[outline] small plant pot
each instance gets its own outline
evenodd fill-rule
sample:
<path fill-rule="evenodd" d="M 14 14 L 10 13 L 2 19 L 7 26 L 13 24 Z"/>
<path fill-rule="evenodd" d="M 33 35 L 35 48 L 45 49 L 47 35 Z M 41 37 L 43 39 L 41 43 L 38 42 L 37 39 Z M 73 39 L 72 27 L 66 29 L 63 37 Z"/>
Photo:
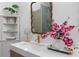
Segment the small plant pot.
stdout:
<path fill-rule="evenodd" d="M 14 15 L 18 15 L 18 13 L 11 13 L 11 12 L 7 10 L 4 10 L 2 11 L 4 15 L 11 15 L 9 16 Z"/>
<path fill-rule="evenodd" d="M 3 10 L 3 14 L 6 15 L 11 15 L 11 13 L 7 10 Z"/>

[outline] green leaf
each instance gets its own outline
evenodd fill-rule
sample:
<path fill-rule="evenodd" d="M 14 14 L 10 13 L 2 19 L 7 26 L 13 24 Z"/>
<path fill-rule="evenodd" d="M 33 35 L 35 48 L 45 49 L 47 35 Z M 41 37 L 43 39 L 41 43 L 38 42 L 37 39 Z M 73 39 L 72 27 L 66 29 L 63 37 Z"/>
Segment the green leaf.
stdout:
<path fill-rule="evenodd" d="M 19 8 L 19 6 L 17 5 L 12 5 L 13 8 Z"/>
<path fill-rule="evenodd" d="M 11 11 L 13 9 L 9 7 L 9 11 Z"/>
<path fill-rule="evenodd" d="M 4 10 L 7 10 L 11 12 L 11 14 L 19 12 L 16 10 L 20 7 L 17 5 L 12 5 L 12 7 L 5 7 Z"/>
<path fill-rule="evenodd" d="M 9 7 L 5 7 L 4 10 L 9 10 Z"/>

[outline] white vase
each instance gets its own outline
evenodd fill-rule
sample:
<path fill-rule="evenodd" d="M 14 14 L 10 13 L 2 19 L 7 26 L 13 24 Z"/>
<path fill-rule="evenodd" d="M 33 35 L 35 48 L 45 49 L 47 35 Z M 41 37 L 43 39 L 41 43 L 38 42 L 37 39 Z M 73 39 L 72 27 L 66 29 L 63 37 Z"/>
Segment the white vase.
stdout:
<path fill-rule="evenodd" d="M 10 15 L 10 16 L 13 15 L 18 15 L 18 13 L 13 13 L 11 14 L 11 12 L 7 10 L 4 10 L 2 11 L 4 15 Z"/>
<path fill-rule="evenodd" d="M 3 10 L 3 14 L 6 15 L 11 15 L 11 12 L 7 10 Z"/>
<path fill-rule="evenodd" d="M 63 41 L 59 39 L 55 39 L 52 41 L 52 45 L 59 49 L 63 49 L 65 46 Z"/>

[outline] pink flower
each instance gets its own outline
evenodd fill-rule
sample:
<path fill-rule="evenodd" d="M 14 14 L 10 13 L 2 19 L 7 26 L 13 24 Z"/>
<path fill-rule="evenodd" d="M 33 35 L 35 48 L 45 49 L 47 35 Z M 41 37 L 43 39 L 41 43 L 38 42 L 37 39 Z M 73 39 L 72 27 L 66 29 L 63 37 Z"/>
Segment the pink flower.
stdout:
<path fill-rule="evenodd" d="M 67 33 L 69 30 L 69 28 L 68 27 L 65 28 L 66 30 Z"/>
<path fill-rule="evenodd" d="M 51 37 L 56 38 L 57 36 L 57 34 L 51 34 Z"/>
<path fill-rule="evenodd" d="M 59 26 L 59 25 L 56 24 L 58 23 L 53 23 L 51 26 L 51 30 L 56 31 L 54 30 L 58 30 Z"/>
<path fill-rule="evenodd" d="M 69 33 L 64 34 L 67 36 L 69 36 Z"/>
<path fill-rule="evenodd" d="M 73 40 L 68 38 L 69 37 L 65 37 L 63 40 L 65 43 L 65 45 L 70 46 L 73 44 Z"/>
<path fill-rule="evenodd" d="M 67 23 L 69 22 L 65 21 L 62 25 L 60 25 L 61 28 L 65 28 L 66 25 L 67 27 Z"/>
<path fill-rule="evenodd" d="M 63 28 L 60 30 L 64 33 L 66 33 L 66 29 L 64 28 Z"/>
<path fill-rule="evenodd" d="M 65 26 L 66 26 L 68 22 L 66 21 L 62 24 Z"/>
<path fill-rule="evenodd" d="M 73 44 L 73 40 L 67 37 L 69 36 L 69 34 L 68 31 L 72 30 L 75 26 L 67 26 L 68 23 L 68 21 L 65 21 L 62 25 L 59 25 L 55 21 L 52 21 L 52 23 L 51 23 L 51 27 L 49 32 L 46 32 L 41 34 L 42 38 L 44 38 L 47 37 L 49 34 L 51 37 L 56 38 L 56 39 L 59 38 L 60 39 L 63 38 L 63 41 L 65 43 L 65 45 L 70 46 Z M 67 18 L 70 19 L 70 18 Z M 63 38 L 64 37 L 64 38 Z"/>
<path fill-rule="evenodd" d="M 68 28 L 69 32 L 71 30 L 76 26 L 69 26 Z"/>
<path fill-rule="evenodd" d="M 50 31 L 49 33 L 50 35 L 55 34 L 57 33 L 53 31 Z"/>
<path fill-rule="evenodd" d="M 43 33 L 41 33 L 41 37 L 43 38 L 47 37 L 48 34 L 49 36 L 49 33 L 47 32 Z"/>

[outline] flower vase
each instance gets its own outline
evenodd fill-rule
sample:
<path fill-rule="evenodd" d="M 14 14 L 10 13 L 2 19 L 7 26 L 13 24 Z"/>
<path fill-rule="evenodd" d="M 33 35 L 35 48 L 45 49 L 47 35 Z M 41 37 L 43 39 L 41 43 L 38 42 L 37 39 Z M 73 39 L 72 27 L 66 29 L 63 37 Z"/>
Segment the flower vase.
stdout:
<path fill-rule="evenodd" d="M 63 49 L 64 48 L 64 44 L 62 40 L 60 39 L 54 39 L 52 42 L 52 46 L 56 47 L 58 49 Z"/>

